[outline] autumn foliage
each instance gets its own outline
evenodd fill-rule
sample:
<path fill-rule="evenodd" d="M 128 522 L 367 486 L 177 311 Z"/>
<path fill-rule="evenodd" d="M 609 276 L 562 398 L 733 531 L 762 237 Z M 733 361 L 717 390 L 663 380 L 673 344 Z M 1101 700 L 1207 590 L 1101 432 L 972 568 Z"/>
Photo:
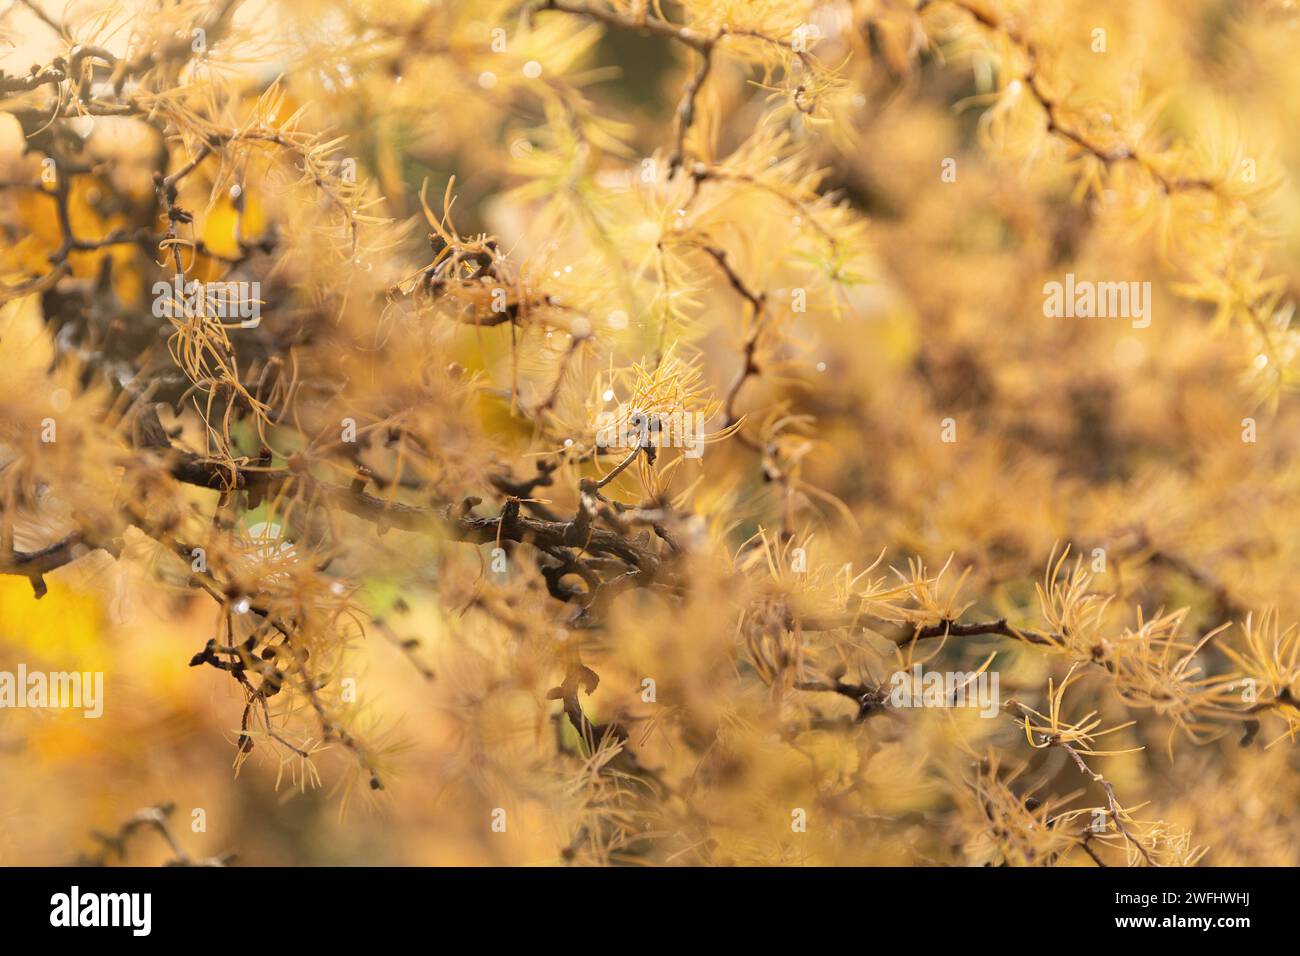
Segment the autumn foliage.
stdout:
<path fill-rule="evenodd" d="M 104 716 L 0 708 L 0 861 L 321 863 L 1155 865 L 1300 864 L 1300 590 L 1296 276 L 1300 17 L 1289 2 L 992 0 L 443 0 L 185 0 L 179 3 L 19 0 L 0 22 L 0 668 L 103 673 Z M 1045 309 L 1045 286 L 1066 280 L 1149 289 L 1143 317 Z M 954 691 L 995 690 L 990 708 L 957 706 Z"/>

